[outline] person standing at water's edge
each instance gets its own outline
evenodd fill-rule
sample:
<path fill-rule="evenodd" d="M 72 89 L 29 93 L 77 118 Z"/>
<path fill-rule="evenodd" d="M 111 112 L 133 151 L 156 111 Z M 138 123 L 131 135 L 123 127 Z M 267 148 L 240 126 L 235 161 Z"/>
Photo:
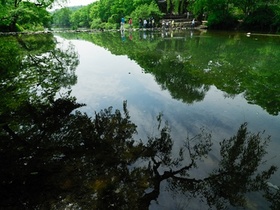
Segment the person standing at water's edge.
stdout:
<path fill-rule="evenodd" d="M 143 22 L 142 18 L 139 18 L 138 23 L 139 21 L 139 29 L 142 29 L 143 27 Z"/>
<path fill-rule="evenodd" d="M 124 31 L 125 18 L 123 16 L 121 19 L 121 25 L 120 30 L 123 31 Z"/>
<path fill-rule="evenodd" d="M 128 24 L 129 22 L 129 28 L 132 28 L 132 18 L 129 18 Z"/>
<path fill-rule="evenodd" d="M 195 25 L 195 19 L 193 19 L 191 23 L 191 24 L 192 29 Z"/>
<path fill-rule="evenodd" d="M 147 20 L 145 18 L 143 21 L 143 26 L 145 30 L 147 27 Z"/>

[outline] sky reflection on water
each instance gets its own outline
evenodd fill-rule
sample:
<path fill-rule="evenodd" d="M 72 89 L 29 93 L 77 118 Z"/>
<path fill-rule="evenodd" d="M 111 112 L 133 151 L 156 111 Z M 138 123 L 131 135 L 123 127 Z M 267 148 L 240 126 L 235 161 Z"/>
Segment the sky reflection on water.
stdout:
<path fill-rule="evenodd" d="M 252 132 L 256 132 L 265 130 L 267 135 L 272 135 L 272 141 L 269 147 L 268 159 L 274 164 L 279 165 L 280 135 L 280 116 L 274 116 L 270 115 L 260 107 L 256 105 L 247 103 L 242 94 L 237 95 L 233 98 L 227 97 L 225 93 L 212 86 L 206 95 L 203 101 L 187 104 L 172 98 L 170 94 L 167 90 L 163 90 L 155 81 L 153 75 L 145 73 L 137 63 L 131 60 L 126 56 L 118 56 L 114 55 L 107 50 L 103 48 L 86 41 L 78 40 L 71 40 L 79 54 L 80 59 L 80 63 L 76 71 L 78 78 L 78 82 L 72 89 L 72 95 L 78 98 L 78 102 L 88 105 L 81 109 L 90 115 L 94 115 L 94 111 L 98 111 L 112 105 L 114 109 L 122 109 L 122 101 L 128 100 L 128 108 L 133 122 L 138 125 L 139 138 L 144 138 L 148 133 L 153 133 L 156 125 L 155 120 L 156 116 L 160 113 L 164 113 L 164 118 L 168 121 L 172 128 L 172 134 L 176 144 L 181 145 L 187 135 L 193 135 L 199 132 L 199 128 L 203 127 L 212 132 L 213 138 L 217 143 L 223 139 L 233 135 L 241 124 L 245 122 L 249 122 L 249 128 Z M 277 175 L 272 177 L 274 182 L 280 177 L 278 172 Z M 214 148 L 213 152 L 217 152 L 217 148 Z M 61 41 L 61 37 L 56 37 Z"/>
<path fill-rule="evenodd" d="M 247 103 L 241 93 L 233 98 L 225 97 L 226 94 L 219 90 L 214 86 L 208 91 L 206 96 L 202 102 L 197 102 L 190 105 L 173 99 L 167 90 L 162 90 L 158 84 L 154 80 L 153 75 L 143 73 L 141 67 L 125 56 L 119 56 L 113 55 L 108 51 L 91 43 L 84 41 L 71 41 L 75 46 L 80 56 L 80 64 L 76 71 L 78 78 L 78 84 L 73 87 L 73 93 L 80 101 L 97 110 L 110 106 L 117 108 L 121 108 L 123 100 L 128 100 L 128 105 L 132 107 L 139 107 L 142 113 L 150 110 L 154 110 L 158 113 L 163 111 L 166 116 L 167 112 L 182 113 L 191 112 L 190 115 L 196 114 L 199 119 L 212 117 L 204 123 L 212 128 L 216 127 L 213 121 L 217 120 L 216 125 L 219 125 L 219 122 L 230 125 L 230 127 L 237 125 L 234 129 L 241 123 L 245 121 L 256 123 L 256 129 L 261 128 L 267 130 L 267 128 L 278 128 L 276 122 L 279 122 L 279 116 L 271 116 L 259 106 Z"/>

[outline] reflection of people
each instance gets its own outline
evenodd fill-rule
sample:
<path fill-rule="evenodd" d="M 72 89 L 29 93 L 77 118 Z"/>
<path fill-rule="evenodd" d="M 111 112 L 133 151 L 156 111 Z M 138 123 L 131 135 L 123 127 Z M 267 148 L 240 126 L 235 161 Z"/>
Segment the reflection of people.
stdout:
<path fill-rule="evenodd" d="M 124 30 L 121 30 L 121 38 L 123 42 L 126 41 L 125 33 Z"/>
<path fill-rule="evenodd" d="M 165 29 L 165 21 L 163 19 L 162 24 L 162 29 Z"/>
<path fill-rule="evenodd" d="M 147 35 L 145 31 L 143 34 L 143 39 L 146 39 L 147 37 Z"/>
<path fill-rule="evenodd" d="M 121 19 L 121 26 L 120 30 L 123 31 L 124 31 L 125 18 L 123 16 Z"/>

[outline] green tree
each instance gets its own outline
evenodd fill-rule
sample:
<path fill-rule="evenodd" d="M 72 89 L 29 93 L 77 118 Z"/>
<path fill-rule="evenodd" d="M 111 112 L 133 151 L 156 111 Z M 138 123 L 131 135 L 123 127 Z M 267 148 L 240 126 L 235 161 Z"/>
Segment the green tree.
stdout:
<path fill-rule="evenodd" d="M 249 0 L 239 0 L 232 2 L 236 6 L 242 10 L 245 16 L 245 17 L 249 15 L 250 15 L 250 13 L 254 12 L 258 7 L 266 5 L 266 6 L 271 5 L 277 5 L 279 2 L 279 0 L 255 0 L 257 1 Z"/>
<path fill-rule="evenodd" d="M 208 24 L 209 28 L 226 29 L 231 29 L 240 25 L 247 29 L 254 29 L 260 31 L 275 31 L 279 30 L 278 25 L 280 21 L 279 13 L 280 9 L 278 0 L 273 0 L 269 1 L 259 0 L 255 1 L 249 0 L 240 0 L 236 1 L 226 0 L 197 0 L 195 1 L 190 1 L 189 8 L 195 15 L 198 19 L 202 19 L 203 14 L 207 16 Z M 237 20 L 243 20 L 243 23 L 241 25 Z"/>
<path fill-rule="evenodd" d="M 167 13 L 176 15 L 180 15 L 185 13 L 187 8 L 188 2 L 190 1 L 186 0 L 168 0 L 166 1 L 167 11 L 164 11 Z"/>
<path fill-rule="evenodd" d="M 191 9 L 194 13 L 196 17 L 200 20 L 202 19 L 203 15 L 207 14 L 208 26 L 211 28 L 226 29 L 235 27 L 237 23 L 237 19 L 236 18 L 233 14 L 234 8 L 234 6 L 231 1 L 225 0 L 199 0 L 197 1 L 193 1 L 191 5 L 190 6 Z"/>
<path fill-rule="evenodd" d="M 111 6 L 113 6 L 114 5 L 116 1 L 112 0 L 100 0 L 98 6 L 98 15 L 101 20 L 101 21 L 106 22 L 107 22 L 108 18 L 112 16 L 112 14 L 114 14 L 111 10 Z"/>
<path fill-rule="evenodd" d="M 30 1 L 16 0 L 4 0 L 0 2 L 0 18 L 1 22 L 0 27 L 2 31 L 16 31 L 21 30 L 26 28 L 23 27 L 27 27 L 27 29 L 33 29 L 34 25 L 37 26 L 46 27 L 49 22 L 50 18 L 49 14 L 46 10 L 47 7 L 51 6 L 54 0 L 38 0 L 34 1 L 28 0 Z M 32 26 L 29 26 L 31 21 Z"/>
<path fill-rule="evenodd" d="M 128 20 L 130 17 L 134 20 L 138 20 L 139 17 L 145 17 L 147 18 L 153 16 L 158 20 L 162 15 L 155 0 L 148 0 L 142 1 L 138 0 L 132 1 L 125 0 L 119 1 L 101 0 L 97 3 L 92 5 L 90 9 L 90 16 L 92 23 L 92 27 L 100 27 L 100 22 L 104 23 L 108 23 L 117 27 L 120 22 L 121 18 L 124 17 Z M 136 23 L 137 21 L 132 21 Z"/>
<path fill-rule="evenodd" d="M 242 27 L 247 29 L 250 30 L 259 31 L 278 32 L 280 29 L 279 25 L 280 21 L 280 5 L 278 4 L 266 4 L 262 5 L 259 5 L 256 9 L 252 11 L 246 16 L 245 15 L 244 21 L 242 25 Z"/>
<path fill-rule="evenodd" d="M 70 19 L 72 27 L 76 27 L 74 28 L 80 27 L 89 28 L 90 26 L 90 6 L 85 6 L 78 10 L 73 12 L 71 15 Z"/>
<path fill-rule="evenodd" d="M 56 10 L 52 15 L 52 22 L 55 28 L 56 27 L 61 27 L 70 28 L 72 26 L 71 23 L 73 24 L 70 19 L 72 12 L 69 8 L 63 8 L 59 10 Z"/>
<path fill-rule="evenodd" d="M 157 23 L 160 20 L 163 15 L 163 14 L 159 9 L 157 4 L 153 2 L 149 3 L 151 4 L 144 4 L 140 6 L 139 6 L 131 13 L 131 17 L 135 20 L 134 22 L 138 24 L 138 20 L 139 18 L 146 19 L 153 17 Z"/>
<path fill-rule="evenodd" d="M 255 1 L 251 0 L 236 0 L 234 4 L 243 11 L 243 12 L 246 16 L 251 13 L 250 12 L 254 11 L 263 0 L 259 0 Z"/>

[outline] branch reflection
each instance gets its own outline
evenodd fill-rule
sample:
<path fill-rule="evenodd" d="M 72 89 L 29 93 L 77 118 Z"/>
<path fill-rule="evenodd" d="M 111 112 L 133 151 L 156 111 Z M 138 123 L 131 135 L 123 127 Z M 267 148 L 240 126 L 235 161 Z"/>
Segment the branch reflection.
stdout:
<path fill-rule="evenodd" d="M 67 208 L 78 209 L 149 209 L 152 200 L 156 200 L 164 189 L 161 188 L 163 182 L 168 181 L 169 188 L 180 193 L 195 197 L 201 197 L 211 207 L 222 209 L 229 205 L 240 206 L 246 205 L 246 193 L 253 191 L 266 191 L 268 199 L 278 195 L 270 190 L 266 184 L 271 175 L 277 170 L 273 165 L 264 171 L 258 170 L 270 139 L 258 134 L 249 133 L 246 123 L 241 125 L 236 135 L 229 139 L 221 142 L 221 159 L 217 168 L 204 178 L 197 178 L 190 175 L 191 171 L 197 168 L 201 159 L 206 159 L 212 145 L 212 138 L 210 134 L 202 130 L 200 134 L 187 140 L 185 146 L 180 149 L 176 158 L 172 152 L 173 144 L 170 132 L 169 126 L 162 121 L 162 116 L 158 115 L 158 134 L 154 136 L 149 136 L 147 141 L 135 140 L 134 135 L 137 131 L 137 127 L 130 119 L 126 101 L 123 105 L 123 111 L 114 110 L 110 107 L 95 113 L 93 119 L 80 111 L 72 112 L 83 105 L 76 103 L 75 99 L 66 97 L 45 103 L 35 103 L 22 106 L 20 111 L 15 111 L 8 122 L 1 123 L 0 159 L 1 163 L 1 208 L 22 209 L 63 209 Z"/>

